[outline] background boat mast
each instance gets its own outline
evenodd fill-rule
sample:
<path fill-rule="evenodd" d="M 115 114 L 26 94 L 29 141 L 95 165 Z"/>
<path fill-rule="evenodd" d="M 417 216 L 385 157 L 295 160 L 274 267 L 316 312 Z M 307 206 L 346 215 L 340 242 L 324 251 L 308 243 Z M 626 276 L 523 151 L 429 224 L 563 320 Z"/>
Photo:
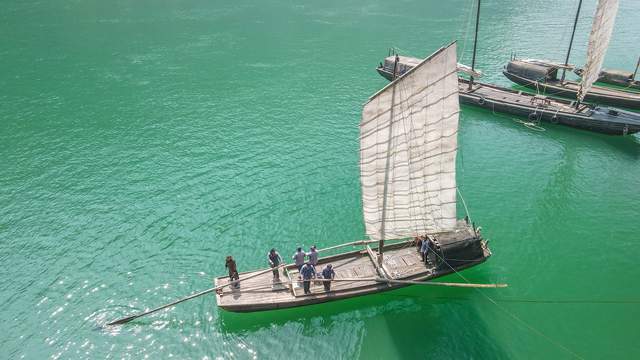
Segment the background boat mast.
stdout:
<path fill-rule="evenodd" d="M 476 55 L 477 42 L 478 36 L 479 19 L 480 13 L 480 6 L 481 0 L 478 0 L 477 5 L 477 13 L 476 18 L 475 33 L 473 51 L 471 70 L 474 71 Z M 470 75 L 469 90 L 471 90 L 473 83 L 474 79 L 473 75 Z"/>
<path fill-rule="evenodd" d="M 581 8 L 582 0 L 579 0 L 578 8 L 576 14 L 573 27 L 572 34 L 570 40 L 570 42 L 565 61 L 565 66 L 562 70 L 561 83 L 565 80 L 566 67 L 568 66 L 569 59 L 576 28 Z"/>
<path fill-rule="evenodd" d="M 634 71 L 633 75 L 631 79 L 631 81 L 634 81 L 638 70 L 638 68 L 640 65 L 640 57 L 639 57 Z"/>

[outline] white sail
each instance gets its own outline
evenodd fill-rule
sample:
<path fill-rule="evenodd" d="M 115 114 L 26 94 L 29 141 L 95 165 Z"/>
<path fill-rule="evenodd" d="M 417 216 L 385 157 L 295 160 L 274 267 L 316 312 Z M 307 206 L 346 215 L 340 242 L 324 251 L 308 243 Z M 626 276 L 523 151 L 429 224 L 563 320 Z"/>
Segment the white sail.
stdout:
<path fill-rule="evenodd" d="M 360 128 L 360 162 L 363 210 L 366 234 L 374 240 L 400 238 L 420 234 L 452 230 L 456 222 L 456 161 L 459 108 L 456 51 L 456 43 L 439 50 L 421 62 L 411 70 L 370 98 L 364 107 Z"/>
<path fill-rule="evenodd" d="M 598 78 L 611 37 L 618 8 L 618 0 L 599 0 L 594 17 L 588 45 L 587 59 L 577 97 L 579 101 L 582 101 L 592 85 Z"/>

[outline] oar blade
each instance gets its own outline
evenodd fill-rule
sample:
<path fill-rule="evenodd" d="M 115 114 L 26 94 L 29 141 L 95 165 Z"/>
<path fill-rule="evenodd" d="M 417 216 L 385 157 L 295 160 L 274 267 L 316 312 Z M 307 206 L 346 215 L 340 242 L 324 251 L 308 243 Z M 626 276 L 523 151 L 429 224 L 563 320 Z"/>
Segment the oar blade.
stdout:
<path fill-rule="evenodd" d="M 108 326 L 124 324 L 129 322 L 137 318 L 139 316 L 135 315 L 134 315 L 115 320 L 111 322 L 107 323 Z"/>

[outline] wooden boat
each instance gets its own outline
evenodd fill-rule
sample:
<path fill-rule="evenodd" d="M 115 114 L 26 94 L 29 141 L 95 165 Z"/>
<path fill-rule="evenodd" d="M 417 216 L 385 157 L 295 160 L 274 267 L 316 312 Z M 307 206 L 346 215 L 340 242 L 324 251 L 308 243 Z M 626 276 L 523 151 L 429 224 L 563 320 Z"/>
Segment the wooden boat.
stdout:
<path fill-rule="evenodd" d="M 576 98 L 581 86 L 580 82 L 568 80 L 562 80 L 558 78 L 558 71 L 562 69 L 550 64 L 544 64 L 538 61 L 536 63 L 523 59 L 511 59 L 502 72 L 507 78 L 516 83 L 536 90 L 542 94 L 555 95 L 567 98 Z M 593 85 L 584 97 L 584 101 L 596 104 L 605 104 L 635 109 L 640 109 L 640 93 L 631 91 L 627 91 L 613 88 Z"/>
<path fill-rule="evenodd" d="M 608 69 L 604 69 L 600 72 L 596 82 L 614 85 L 634 90 L 640 90 L 640 81 L 635 79 L 636 73 L 637 75 L 638 66 L 636 66 L 636 70 L 632 72 L 622 70 Z M 581 77 L 584 71 L 582 68 L 574 68 L 574 73 Z M 640 65 L 640 58 L 638 61 L 638 65 Z"/>
<path fill-rule="evenodd" d="M 481 107 L 496 112 L 527 118 L 528 123 L 533 124 L 544 122 L 563 125 L 595 132 L 612 135 L 625 135 L 640 132 L 640 114 L 625 110 L 582 104 L 576 108 L 576 102 L 572 101 L 533 94 L 481 82 L 474 81 L 470 90 L 469 85 L 470 81 L 459 77 L 459 93 L 460 103 Z M 401 65 L 397 67 L 405 70 L 421 60 L 410 57 L 393 55 L 385 58 L 384 63 L 376 69 L 380 75 L 389 80 L 399 77 L 393 74 L 393 65 L 396 61 Z"/>
<path fill-rule="evenodd" d="M 337 274 L 329 292 L 325 292 L 321 281 L 312 282 L 311 294 L 303 294 L 302 282 L 298 280 L 299 272 L 293 264 L 285 267 L 286 280 L 279 283 L 272 282 L 272 272 L 265 273 L 249 278 L 261 270 L 252 271 L 240 274 L 240 278 L 247 277 L 238 290 L 232 286 L 225 287 L 216 293 L 217 306 L 228 311 L 239 312 L 246 312 L 279 309 L 321 303 L 392 290 L 411 285 L 410 281 L 428 281 L 484 262 L 492 254 L 485 242 L 471 225 L 461 220 L 454 231 L 431 236 L 432 241 L 438 244 L 439 254 L 433 257 L 433 262 L 424 264 L 412 240 L 384 246 L 384 259 L 380 268 L 377 257 L 378 249 L 369 247 L 366 241 L 360 242 L 365 246 L 361 249 L 319 259 L 318 268 L 331 263 Z M 230 283 L 228 276 L 215 279 L 216 287 Z M 384 279 L 400 280 L 396 282 L 389 282 Z M 439 257 L 443 258 L 449 265 L 444 264 Z"/>
<path fill-rule="evenodd" d="M 550 98 L 546 96 L 531 94 L 484 83 L 474 82 L 471 90 L 467 89 L 469 81 L 460 78 L 460 103 L 478 106 L 496 112 L 509 114 L 528 118 L 528 124 L 536 124 L 542 121 L 550 123 L 563 125 L 610 135 L 626 135 L 640 132 L 640 114 L 634 112 L 585 104 L 580 104 L 577 108 L 574 101 Z"/>
<path fill-rule="evenodd" d="M 503 74 L 513 82 L 532 88 L 543 94 L 555 95 L 577 99 L 578 104 L 585 101 L 597 104 L 602 104 L 625 107 L 633 109 L 640 109 L 640 93 L 607 87 L 596 86 L 592 84 L 598 79 L 611 36 L 618 8 L 618 0 L 599 0 L 594 17 L 588 44 L 587 61 L 582 72 L 582 80 L 578 82 L 565 79 L 566 71 L 569 67 L 568 63 L 581 6 L 583 0 L 580 0 L 575 18 L 570 42 L 565 61 L 563 66 L 549 62 L 534 60 L 518 59 L 512 58 L 504 69 Z M 558 70 L 563 70 L 559 79 Z"/>
<path fill-rule="evenodd" d="M 470 68 L 458 63 L 458 70 L 469 74 L 469 80 L 458 78 L 459 87 L 458 91 L 461 103 L 477 106 L 496 112 L 525 117 L 529 120 L 523 123 L 528 126 L 535 126 L 543 121 L 611 135 L 625 135 L 640 132 L 640 114 L 623 110 L 583 104 L 578 102 L 549 98 L 543 95 L 535 95 L 498 86 L 474 81 L 474 77 L 479 77 L 480 73 L 475 70 L 475 63 L 478 33 L 480 0 L 478 0 L 476 18 L 476 24 L 472 63 Z M 395 80 L 398 76 L 402 77 L 398 70 L 407 71 L 421 60 L 392 53 L 376 68 L 379 74 L 389 80 Z M 545 62 L 562 68 L 562 65 L 544 61 Z M 533 65 L 539 60 L 530 60 Z"/>
<path fill-rule="evenodd" d="M 229 311 L 244 312 L 277 309 L 308 305 L 386 291 L 409 285 L 413 281 L 429 280 L 482 263 L 492 254 L 478 230 L 466 221 L 456 219 L 456 182 L 455 178 L 459 105 L 456 69 L 456 44 L 452 43 L 423 60 L 370 98 L 364 107 L 360 127 L 360 160 L 363 213 L 366 233 L 371 240 L 358 242 L 363 248 L 319 259 L 317 269 L 330 262 L 337 273 L 330 292 L 325 292 L 322 285 L 314 284 L 309 295 L 301 292 L 298 270 L 293 266 L 285 266 L 286 281 L 273 284 L 271 272 L 260 270 L 240 274 L 240 280 L 247 278 L 239 289 L 229 285 L 229 277 L 219 277 L 215 279 L 217 289 L 216 300 L 219 307 Z M 434 244 L 431 254 L 435 261 L 425 265 L 412 242 L 406 240 L 417 234 L 427 237 Z M 371 248 L 368 243 L 377 243 L 377 247 Z"/>

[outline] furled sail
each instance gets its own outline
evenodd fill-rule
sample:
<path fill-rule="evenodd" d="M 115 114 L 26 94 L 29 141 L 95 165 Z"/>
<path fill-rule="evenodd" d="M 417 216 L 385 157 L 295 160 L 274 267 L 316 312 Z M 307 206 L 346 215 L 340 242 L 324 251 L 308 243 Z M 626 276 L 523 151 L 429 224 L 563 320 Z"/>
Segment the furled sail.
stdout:
<path fill-rule="evenodd" d="M 429 56 L 401 77 L 371 97 L 364 107 L 360 128 L 360 162 L 363 209 L 366 233 L 370 238 L 375 240 L 408 237 L 412 235 L 452 230 L 456 223 L 456 161 L 459 108 L 455 42 Z"/>
<path fill-rule="evenodd" d="M 582 101 L 592 85 L 598 78 L 611 37 L 618 8 L 618 0 L 599 0 L 593 21 L 592 28 L 589 39 L 586 65 L 585 65 L 579 90 L 577 94 L 578 100 Z"/>

